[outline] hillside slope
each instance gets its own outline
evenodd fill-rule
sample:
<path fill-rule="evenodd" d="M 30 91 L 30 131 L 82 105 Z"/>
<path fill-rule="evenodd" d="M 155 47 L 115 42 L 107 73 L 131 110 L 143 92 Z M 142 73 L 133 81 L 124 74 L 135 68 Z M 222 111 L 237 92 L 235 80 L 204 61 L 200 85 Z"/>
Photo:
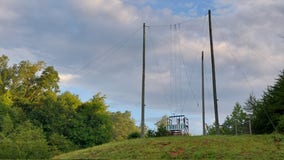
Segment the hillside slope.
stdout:
<path fill-rule="evenodd" d="M 54 159 L 283 159 L 284 155 L 284 137 L 278 135 L 276 139 L 274 135 L 264 135 L 250 136 L 204 136 L 173 137 L 151 138 L 128 140 L 120 142 L 115 142 L 93 147 L 64 154 L 54 157 Z M 279 139 L 281 139 L 279 143 Z"/>

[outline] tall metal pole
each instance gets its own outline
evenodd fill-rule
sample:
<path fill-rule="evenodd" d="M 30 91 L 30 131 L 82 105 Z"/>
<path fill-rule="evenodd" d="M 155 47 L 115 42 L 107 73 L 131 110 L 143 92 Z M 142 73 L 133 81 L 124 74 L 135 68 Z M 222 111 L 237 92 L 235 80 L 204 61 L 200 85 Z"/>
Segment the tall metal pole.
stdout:
<path fill-rule="evenodd" d="M 145 126 L 145 117 L 144 119 L 145 113 L 144 114 L 145 110 L 145 97 L 144 99 L 145 95 L 145 32 L 146 34 L 145 29 L 146 26 L 145 23 L 143 23 L 143 49 L 142 53 L 143 51 L 142 70 L 142 88 L 141 105 L 141 137 L 144 138 L 144 136 L 145 130 L 144 132 Z"/>
<path fill-rule="evenodd" d="M 206 135 L 205 124 L 205 107 L 204 92 L 204 53 L 202 50 L 202 57 L 201 55 L 202 64 L 201 62 L 202 66 L 201 69 L 202 67 L 202 120 L 203 124 L 202 122 L 203 126 L 203 135 Z"/>
<path fill-rule="evenodd" d="M 211 12 L 212 11 L 208 10 L 209 22 L 209 28 L 210 44 L 211 56 L 212 72 L 212 76 L 213 90 L 214 106 L 215 117 L 216 133 L 218 136 L 220 133 L 219 124 L 218 111 L 217 94 L 216 90 L 216 86 L 215 69 L 214 53 L 213 46 L 212 30 L 211 21 Z"/>

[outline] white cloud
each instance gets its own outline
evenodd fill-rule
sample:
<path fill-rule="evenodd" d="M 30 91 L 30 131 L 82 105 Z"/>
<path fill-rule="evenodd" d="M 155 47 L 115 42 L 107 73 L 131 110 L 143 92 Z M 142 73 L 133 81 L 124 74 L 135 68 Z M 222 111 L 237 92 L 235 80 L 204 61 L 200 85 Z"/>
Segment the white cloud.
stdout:
<path fill-rule="evenodd" d="M 24 60 L 28 60 L 32 62 L 40 61 L 40 57 L 38 53 L 35 51 L 25 48 L 14 48 L 8 49 L 4 48 L 0 48 L 0 54 L 8 56 L 10 65 L 16 64 Z"/>
<path fill-rule="evenodd" d="M 0 3 L 0 22 L 6 22 L 15 20 L 21 16 L 14 10 L 13 6 L 17 5 L 15 0 L 1 0 Z"/>
<path fill-rule="evenodd" d="M 87 16 L 94 17 L 99 17 L 106 21 L 108 20 L 110 21 L 114 20 L 123 23 L 128 23 L 133 21 L 138 18 L 135 12 L 135 9 L 131 6 L 124 4 L 123 1 L 119 0 L 84 0 L 76 1 L 78 0 L 74 1 L 75 6 L 79 7 L 81 11 L 82 11 L 88 14 Z"/>
<path fill-rule="evenodd" d="M 60 84 L 60 85 L 65 86 L 63 87 L 69 86 L 69 87 L 73 85 L 74 85 L 74 81 L 79 78 L 81 77 L 79 75 L 69 74 L 60 74 L 59 72 Z"/>
<path fill-rule="evenodd" d="M 19 17 L 19 15 L 12 11 L 6 8 L 2 7 L 0 7 L 0 21 L 5 22 L 12 20 L 14 20 Z"/>

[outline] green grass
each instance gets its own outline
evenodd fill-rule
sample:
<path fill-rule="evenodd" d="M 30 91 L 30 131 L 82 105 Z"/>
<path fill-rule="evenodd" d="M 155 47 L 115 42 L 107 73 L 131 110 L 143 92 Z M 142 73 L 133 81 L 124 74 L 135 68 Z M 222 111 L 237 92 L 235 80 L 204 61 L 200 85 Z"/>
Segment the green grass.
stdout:
<path fill-rule="evenodd" d="M 263 135 L 251 136 L 247 135 L 245 136 L 182 136 L 172 137 L 150 138 L 130 140 L 126 140 L 121 142 L 114 142 L 77 151 L 64 154 L 54 157 L 54 159 L 236 159 L 240 160 L 247 159 L 255 159 L 259 160 L 264 159 L 284 159 L 284 136 L 276 135 L 283 140 L 279 142 L 274 140 L 274 135 Z"/>

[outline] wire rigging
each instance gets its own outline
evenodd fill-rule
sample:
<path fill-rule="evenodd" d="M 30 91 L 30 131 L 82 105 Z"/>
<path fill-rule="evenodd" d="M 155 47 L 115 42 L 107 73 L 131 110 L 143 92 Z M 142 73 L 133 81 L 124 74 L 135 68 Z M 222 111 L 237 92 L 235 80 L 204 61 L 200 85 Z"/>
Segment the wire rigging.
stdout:
<path fill-rule="evenodd" d="M 154 28 L 161 30 L 162 26 L 165 29 L 169 28 L 170 32 L 169 33 L 169 39 L 166 43 L 170 44 L 163 44 L 164 48 L 168 46 L 170 51 L 168 57 L 169 61 L 168 68 L 170 74 L 169 81 L 169 86 L 164 88 L 169 88 L 169 96 L 165 98 L 172 102 L 168 102 L 169 107 L 172 113 L 173 107 L 176 108 L 174 112 L 179 112 L 183 113 L 185 107 L 190 103 L 189 100 L 188 94 L 191 94 L 192 98 L 195 102 L 198 107 L 200 102 L 198 102 L 196 94 L 193 88 L 192 82 L 194 77 L 190 77 L 195 74 L 193 74 L 193 69 L 197 67 L 190 67 L 186 64 L 184 56 L 184 50 L 182 50 L 186 47 L 182 44 L 182 38 L 184 34 L 182 31 L 182 25 L 189 22 L 185 21 L 184 22 L 167 25 L 150 25 L 151 30 Z M 204 25 L 205 21 L 204 18 L 201 18 L 203 21 L 202 27 L 198 27 L 204 29 Z M 162 37 L 163 41 L 168 38 Z M 151 31 L 151 32 L 147 34 L 155 34 Z M 167 53 L 165 53 L 163 59 L 165 58 Z M 154 64 L 159 65 L 157 61 Z M 160 35 L 168 35 L 164 32 L 165 34 Z M 204 32 L 202 30 L 202 35 Z M 204 47 L 204 42 L 203 45 Z M 195 60 L 190 60 L 193 61 Z"/>
<path fill-rule="evenodd" d="M 193 67 L 187 67 L 184 56 L 182 55 L 184 54 L 180 54 L 181 65 L 184 70 L 183 72 L 185 77 L 186 82 L 185 84 L 185 88 L 187 85 L 188 89 L 188 92 L 191 92 L 192 96 L 195 101 L 197 106 L 199 106 L 199 105 L 196 94 L 195 93 L 193 90 L 192 81 L 192 77 L 189 75 L 193 75 Z M 179 33 L 179 45 L 181 45 L 181 38 L 180 40 L 181 36 L 181 33 Z M 185 97 L 187 95 L 184 95 L 184 101 L 187 97 Z M 181 53 L 181 49 L 179 49 L 179 53 Z M 185 100 L 183 106 L 184 109 L 185 104 Z M 181 48 L 181 46 L 178 47 Z"/>
<path fill-rule="evenodd" d="M 150 59 L 155 66 L 151 67 L 150 65 L 149 67 L 153 68 L 153 73 L 161 73 L 162 75 L 166 73 L 165 72 L 160 64 L 159 60 L 155 54 L 155 52 L 150 50 L 155 47 L 152 45 L 154 42 L 152 34 L 152 28 L 150 27 L 148 27 L 148 33 L 147 35 L 149 43 L 147 43 L 147 47 L 148 46 L 146 49 L 148 57 L 148 59 Z M 165 95 L 165 93 L 167 93 L 166 87 L 164 87 L 162 88 L 162 92 L 163 96 L 162 97 L 164 101 L 163 102 L 166 106 L 170 106 L 170 104 L 171 100 L 170 100 L 168 95 Z M 155 108 L 151 106 L 150 104 L 150 108 Z M 165 77 L 159 77 L 161 79 Z M 148 82 L 148 84 L 150 83 L 152 82 Z M 146 87 L 148 87 L 147 84 Z M 146 93 L 147 95 L 147 92 Z"/>
<path fill-rule="evenodd" d="M 95 55 L 100 55 L 96 57 L 95 56 L 91 57 L 89 61 L 82 66 L 80 70 L 83 71 L 85 71 L 85 69 L 90 67 L 93 63 L 94 65 L 94 60 L 95 58 L 96 66 L 96 70 L 99 70 L 103 65 L 106 60 L 109 59 L 110 56 L 114 56 L 114 55 L 119 53 L 118 51 L 124 47 L 133 37 L 136 34 L 143 29 L 140 27 L 128 35 L 126 38 L 122 40 L 117 42 L 109 48 L 100 53 L 96 53 Z"/>

